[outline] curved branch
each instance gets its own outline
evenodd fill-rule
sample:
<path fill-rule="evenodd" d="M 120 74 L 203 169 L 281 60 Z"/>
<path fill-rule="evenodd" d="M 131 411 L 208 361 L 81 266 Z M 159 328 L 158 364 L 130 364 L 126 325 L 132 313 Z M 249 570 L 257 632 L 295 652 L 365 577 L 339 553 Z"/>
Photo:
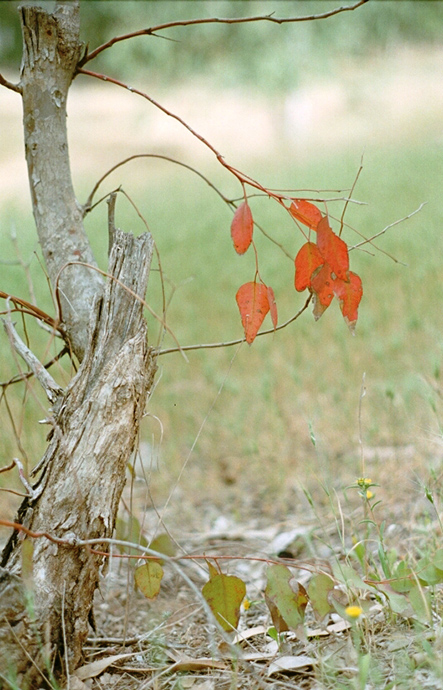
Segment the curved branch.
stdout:
<path fill-rule="evenodd" d="M 2 298 L 11 301 L 15 306 L 17 311 L 31 315 L 42 321 L 58 332 L 64 337 L 66 336 L 64 329 L 63 329 L 59 320 L 54 319 L 41 309 L 25 300 L 15 296 L 11 295 L 0 290 L 0 298 Z M 17 304 L 24 308 L 22 309 L 17 308 Z"/>
<path fill-rule="evenodd" d="M 409 219 L 415 215 L 420 212 L 427 202 L 422 202 L 419 207 L 412 212 L 408 215 L 390 224 L 370 238 L 365 239 L 357 244 L 349 248 L 349 251 L 359 248 L 364 245 L 368 243 L 373 243 L 373 240 L 379 237 L 387 232 L 388 230 L 404 221 Z M 380 249 L 377 246 L 376 249 Z"/>
<path fill-rule="evenodd" d="M 24 381 L 32 377 L 34 374 L 31 370 L 18 375 L 14 376 L 8 381 L 0 382 L 0 388 L 5 389 L 10 385 Z M 43 365 L 44 369 L 49 369 L 52 365 L 59 361 L 65 354 L 69 354 L 69 348 L 65 346 L 61 351 L 50 360 Z M 0 468 L 0 473 L 5 470 Z M 14 465 L 9 466 L 13 467 Z"/>
<path fill-rule="evenodd" d="M 76 261 L 68 261 L 60 269 L 55 282 L 55 292 L 58 311 L 61 317 L 61 306 L 59 292 L 59 283 L 62 272 L 69 266 L 82 266 L 90 269 L 115 282 L 136 300 L 143 305 L 152 316 L 166 329 L 177 344 L 176 351 L 183 351 L 178 340 L 169 326 L 165 322 L 150 306 L 144 299 L 130 288 L 124 284 L 116 277 L 111 274 L 104 271 L 96 266 L 84 262 Z M 186 355 L 182 353 L 186 362 L 188 362 Z"/>
<path fill-rule="evenodd" d="M 266 21 L 278 24 L 292 23 L 326 19 L 343 12 L 355 10 L 370 0 L 360 0 L 353 5 L 343 6 L 336 8 L 327 12 L 300 17 L 278 18 L 271 15 L 273 14 L 248 17 L 234 18 L 208 18 L 184 20 L 173 21 L 145 29 L 115 37 L 98 47 L 90 53 L 86 53 L 82 59 L 77 63 L 79 68 L 96 57 L 105 50 L 111 47 L 116 43 L 136 37 L 146 35 L 156 36 L 160 31 L 171 28 L 207 24 L 236 24 Z"/>
<path fill-rule="evenodd" d="M 146 93 L 128 85 L 121 81 L 103 74 L 94 72 L 80 68 L 78 68 L 76 73 L 87 75 L 105 82 L 109 82 L 121 87 L 144 98 L 160 110 L 166 115 L 177 121 L 210 150 L 216 157 L 220 164 L 235 176 L 241 184 L 247 184 L 263 192 L 268 196 L 273 198 L 280 203 L 282 203 L 282 196 L 270 192 L 257 181 L 231 166 L 224 159 L 224 158 L 210 142 L 197 132 L 179 116 L 166 108 Z"/>
<path fill-rule="evenodd" d="M 133 160 L 141 158 L 153 158 L 167 161 L 176 164 L 193 172 L 204 181 L 220 196 L 223 201 L 231 206 L 233 202 L 223 195 L 221 191 L 205 176 L 192 166 L 167 156 L 159 154 L 135 154 L 121 161 L 109 169 L 97 182 L 88 197 L 83 207 L 85 216 L 91 209 L 91 207 L 94 196 L 102 182 L 113 172 L 120 167 Z"/>
<path fill-rule="evenodd" d="M 0 76 L 0 85 L 1 85 L 11 90 L 20 94 L 22 94 L 22 88 L 20 84 L 14 84 L 5 79 L 1 73 Z"/>
<path fill-rule="evenodd" d="M 158 356 L 175 352 L 179 352 L 202 349 L 212 349 L 224 347 L 228 347 L 240 344 L 247 341 L 245 337 L 231 341 L 205 344 L 199 344 L 184 346 L 177 348 L 169 348 L 161 350 L 156 354 Z M 282 324 L 274 328 L 259 332 L 256 337 L 272 334 L 286 327 L 296 320 L 307 308 L 312 298 L 311 293 L 302 308 L 291 318 Z"/>
<path fill-rule="evenodd" d="M 56 382 L 45 367 L 40 362 L 32 352 L 25 344 L 16 331 L 9 315 L 9 320 L 2 319 L 3 325 L 11 345 L 22 358 L 28 366 L 43 388 L 50 403 L 55 404 L 59 397 L 63 394 L 63 390 Z"/>

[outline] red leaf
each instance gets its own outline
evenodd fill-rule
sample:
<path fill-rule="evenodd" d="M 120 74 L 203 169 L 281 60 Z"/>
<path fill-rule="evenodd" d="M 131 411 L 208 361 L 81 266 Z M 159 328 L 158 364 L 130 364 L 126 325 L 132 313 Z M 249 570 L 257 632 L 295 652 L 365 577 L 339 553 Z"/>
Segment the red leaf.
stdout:
<path fill-rule="evenodd" d="M 245 200 L 236 210 L 231 225 L 231 235 L 234 245 L 234 247 L 238 254 L 244 254 L 251 244 L 253 232 L 253 219 L 251 209 Z"/>
<path fill-rule="evenodd" d="M 303 199 L 294 199 L 289 208 L 289 210 L 292 216 L 303 224 L 316 231 L 318 223 L 322 220 L 322 215 L 319 209 L 313 204 Z"/>
<path fill-rule="evenodd" d="M 311 286 L 311 277 L 313 273 L 318 267 L 323 265 L 325 261 L 320 252 L 316 244 L 309 242 L 301 247 L 295 259 L 295 287 L 297 291 L 302 291 Z"/>
<path fill-rule="evenodd" d="M 363 291 L 361 279 L 357 274 L 349 271 L 349 281 L 345 281 L 337 278 L 333 284 L 333 290 L 340 302 L 340 307 L 344 318 L 353 335 L 355 332 L 355 327 L 358 316 L 358 307 L 363 295 Z"/>
<path fill-rule="evenodd" d="M 267 293 L 270 311 L 272 322 L 275 330 L 278 323 L 278 315 L 274 292 L 271 287 L 267 287 Z"/>
<path fill-rule="evenodd" d="M 333 232 L 329 225 L 328 218 L 324 216 L 317 226 L 317 246 L 326 263 L 328 263 L 336 277 L 347 281 L 347 274 L 349 267 L 349 259 L 347 245 L 340 237 Z"/>
<path fill-rule="evenodd" d="M 331 274 L 331 268 L 328 264 L 324 264 L 321 268 L 319 268 L 311 280 L 311 289 L 314 295 L 314 308 L 313 313 L 316 321 L 318 320 L 330 304 L 334 296 L 334 280 Z"/>
<path fill-rule="evenodd" d="M 270 308 L 268 296 L 268 289 L 264 284 L 253 282 L 248 282 L 240 287 L 236 295 L 236 299 L 244 328 L 246 341 L 250 344 L 253 342 L 264 319 Z"/>

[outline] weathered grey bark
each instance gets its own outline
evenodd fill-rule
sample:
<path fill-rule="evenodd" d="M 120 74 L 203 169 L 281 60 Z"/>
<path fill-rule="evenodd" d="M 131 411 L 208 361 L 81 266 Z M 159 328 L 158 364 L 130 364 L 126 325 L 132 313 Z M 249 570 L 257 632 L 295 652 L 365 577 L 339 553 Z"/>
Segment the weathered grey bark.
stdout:
<path fill-rule="evenodd" d="M 24 500 L 16 520 L 34 532 L 46 532 L 69 541 L 111 536 L 125 479 L 125 467 L 134 446 L 140 422 L 155 373 L 155 352 L 148 347 L 146 327 L 141 302 L 123 288 L 121 283 L 143 299 L 146 291 L 152 254 L 152 239 L 148 233 L 138 238 L 115 229 L 108 270 L 119 282 L 109 279 L 105 284 L 92 269 L 72 266 L 63 275 L 63 318 L 68 338 L 81 363 L 78 373 L 53 408 L 54 420 L 39 479 L 33 488 L 37 494 Z M 79 55 L 77 2 L 61 5 L 52 16 L 40 8 L 22 8 L 25 53 L 22 84 L 26 149 L 33 206 L 39 237 L 51 280 L 55 281 L 60 268 L 69 260 L 94 261 L 71 184 L 65 124 L 66 96 Z M 66 662 L 72 671 L 79 663 L 103 558 L 79 547 L 57 545 L 44 538 L 34 540 L 32 592 L 31 600 L 21 580 L 21 533 L 15 531 L 3 552 L 0 570 L 0 669 L 16 669 L 23 687 L 39 687 L 48 667 L 63 675 Z"/>
<path fill-rule="evenodd" d="M 48 532 L 62 539 L 111 537 L 117 510 L 125 479 L 125 466 L 133 448 L 140 420 L 155 371 L 155 362 L 146 341 L 146 327 L 140 303 L 114 281 L 109 281 L 103 297 L 98 298 L 93 309 L 90 340 L 80 369 L 66 391 L 57 414 L 51 440 L 44 458 L 44 470 L 35 488 L 42 491 L 37 500 L 27 499 L 20 508 L 20 521 L 34 532 Z M 44 623 L 41 638 L 48 634 L 51 653 L 63 650 L 62 621 L 65 627 L 67 654 L 72 670 L 80 659 L 82 646 L 88 631 L 88 618 L 103 558 L 91 555 L 86 549 L 58 546 L 43 538 L 34 542 L 34 567 L 33 588 L 35 620 Z M 146 288 L 152 251 L 152 239 L 146 234 L 137 239 L 117 231 L 111 253 L 109 272 L 139 295 L 143 295 Z M 42 655 L 47 649 L 40 650 L 29 610 L 17 608 L 15 601 L 13 615 L 8 617 L 15 634 L 44 670 Z M 0 635 L 0 667 L 13 657 L 20 672 L 32 670 L 6 627 Z M 4 551 L 3 563 L 11 574 L 20 573 L 21 559 L 19 535 L 15 534 Z"/>
<path fill-rule="evenodd" d="M 66 120 L 67 96 L 82 49 L 79 39 L 79 8 L 77 2 L 58 4 L 53 16 L 41 8 L 27 6 L 20 9 L 23 35 L 23 55 L 20 84 L 22 88 L 25 148 L 34 215 L 40 243 L 50 279 L 53 287 L 61 267 L 70 261 L 81 261 L 95 265 L 95 260 L 83 227 L 82 214 L 73 189 L 69 159 Z M 59 284 L 63 319 L 75 354 L 82 359 L 87 338 L 88 317 L 94 297 L 101 288 L 102 280 L 97 272 L 69 265 L 62 273 Z"/>

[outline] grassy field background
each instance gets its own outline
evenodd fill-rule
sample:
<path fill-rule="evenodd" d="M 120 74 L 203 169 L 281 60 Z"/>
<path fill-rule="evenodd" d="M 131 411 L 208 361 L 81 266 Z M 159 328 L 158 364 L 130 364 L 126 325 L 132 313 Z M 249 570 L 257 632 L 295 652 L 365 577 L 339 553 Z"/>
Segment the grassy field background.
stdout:
<path fill-rule="evenodd" d="M 240 349 L 227 376 L 235 348 L 190 352 L 188 364 L 178 353 L 159 358 L 159 381 L 144 424 L 142 446 L 148 463 L 151 445 L 158 464 L 151 490 L 157 502 L 165 501 L 204 419 L 212 408 L 179 485 L 191 500 L 223 505 L 232 498 L 239 516 L 254 511 L 275 516 L 291 511 L 300 483 L 330 482 L 341 487 L 361 473 L 358 437 L 358 408 L 363 372 L 368 390 L 362 406 L 362 432 L 371 470 L 397 505 L 419 497 L 419 479 L 441 463 L 442 447 L 438 413 L 442 340 L 440 260 L 442 254 L 440 193 L 441 185 L 441 92 L 428 90 L 441 60 L 441 51 L 398 47 L 398 53 L 376 55 L 369 64 L 338 67 L 334 81 L 319 80 L 285 96 L 259 96 L 252 87 L 218 93 L 207 82 L 194 80 L 187 99 L 185 86 L 155 95 L 211 141 L 228 161 L 270 187 L 321 190 L 350 189 L 363 156 L 363 168 L 354 197 L 368 205 L 350 205 L 345 220 L 367 238 L 426 203 L 419 214 L 390 230 L 375 243 L 383 252 L 354 250 L 350 265 L 363 279 L 364 291 L 356 337 L 350 335 L 334 302 L 317 324 L 309 311 L 285 330 Z M 133 197 L 154 235 L 160 254 L 168 293 L 173 294 L 167 321 L 181 344 L 229 341 L 242 335 L 234 295 L 240 284 L 253 278 L 253 256 L 237 257 L 231 246 L 229 228 L 232 214 L 214 192 L 191 172 L 163 161 L 143 160 L 123 166 L 105 182 L 97 197 L 120 185 Z M 91 89 L 80 83 L 73 87 L 69 122 L 74 177 L 80 200 L 84 201 L 95 180 L 110 166 L 135 152 L 160 152 L 199 168 L 231 199 L 242 194 L 238 185 L 216 165 L 212 155 L 176 123 L 172 123 L 141 99 L 112 87 Z M 10 235 L 15 232 L 17 247 L 32 276 L 39 306 L 53 312 L 34 234 L 20 143 L 19 98 L 6 92 L 3 130 L 10 132 L 0 164 L 6 191 L 1 210 L 2 290 L 30 298 L 23 267 L 7 263 L 18 259 Z M 26 393 L 21 385 L 7 391 L 7 400 L 18 415 L 19 450 L 3 404 L 3 461 L 18 453 L 33 466 L 44 448 L 44 436 L 35 422 L 46 406 L 34 383 Z M 294 314 L 305 301 L 293 288 L 293 261 L 256 231 L 261 272 L 276 293 L 281 323 Z M 251 199 L 255 219 L 294 257 L 304 239 L 281 209 L 264 198 Z M 103 202 L 85 221 L 102 268 L 106 268 L 106 206 Z M 116 217 L 121 227 L 139 234 L 145 228 L 126 199 L 120 198 Z M 48 359 L 55 346 L 35 324 L 28 325 L 32 345 L 42 359 Z M 3 335 L 2 381 L 18 370 Z M 160 309 L 160 279 L 153 270 L 148 300 L 157 313 Z M 340 217 L 344 202 L 329 203 L 331 217 Z M 344 235 L 351 246 L 361 238 L 348 228 Z M 347 191 L 321 193 L 306 196 L 344 197 Z M 151 318 L 151 337 L 156 341 L 159 326 Z M 161 347 L 175 345 L 167 334 Z M 161 440 L 156 416 L 165 430 Z"/>

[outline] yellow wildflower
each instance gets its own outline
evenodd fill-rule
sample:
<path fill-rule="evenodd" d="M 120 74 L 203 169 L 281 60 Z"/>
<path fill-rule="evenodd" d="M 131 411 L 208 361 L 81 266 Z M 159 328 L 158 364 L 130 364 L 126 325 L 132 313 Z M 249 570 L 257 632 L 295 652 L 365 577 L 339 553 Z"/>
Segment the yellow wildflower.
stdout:
<path fill-rule="evenodd" d="M 359 618 L 363 611 L 361 607 L 355 605 L 351 605 L 351 606 L 346 607 L 345 612 L 348 617 L 355 619 Z"/>

